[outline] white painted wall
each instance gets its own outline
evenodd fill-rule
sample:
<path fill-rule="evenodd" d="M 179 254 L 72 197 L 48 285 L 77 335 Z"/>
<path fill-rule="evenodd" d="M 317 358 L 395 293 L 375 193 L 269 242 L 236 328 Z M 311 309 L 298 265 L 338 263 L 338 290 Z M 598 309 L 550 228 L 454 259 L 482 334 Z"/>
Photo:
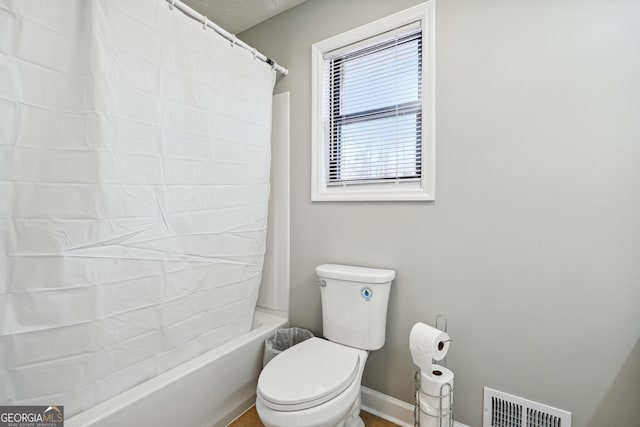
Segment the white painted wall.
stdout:
<path fill-rule="evenodd" d="M 469 426 L 481 426 L 483 385 L 572 411 L 574 427 L 637 426 L 636 406 L 640 399 L 640 30 L 640 2 L 628 0 L 482 0 L 439 0 L 437 6 L 437 197 L 436 203 L 311 203 L 310 198 L 310 47 L 313 43 L 418 3 L 413 0 L 310 0 L 241 34 L 241 38 L 289 68 L 291 74 L 280 81 L 275 90 L 291 92 L 291 323 L 321 332 L 320 292 L 313 284 L 315 266 L 329 261 L 392 268 L 398 271 L 390 299 L 386 347 L 370 355 L 363 379 L 364 385 L 405 401 L 412 401 L 413 367 L 408 348 L 409 328 L 417 321 L 433 322 L 437 313 L 446 314 L 453 339 L 447 365 L 456 373 L 456 419 Z"/>

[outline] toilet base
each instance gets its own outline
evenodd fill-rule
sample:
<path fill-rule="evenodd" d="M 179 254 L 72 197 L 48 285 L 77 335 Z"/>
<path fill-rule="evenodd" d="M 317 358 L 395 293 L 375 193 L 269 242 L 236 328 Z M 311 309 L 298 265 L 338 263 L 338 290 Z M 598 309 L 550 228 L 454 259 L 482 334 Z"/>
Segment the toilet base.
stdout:
<path fill-rule="evenodd" d="M 353 421 L 356 421 L 352 424 L 347 425 L 345 421 L 345 427 L 365 427 L 365 426 L 364 422 L 360 416 L 359 416 Z"/>
<path fill-rule="evenodd" d="M 343 427 L 365 427 L 364 420 L 359 416 L 361 408 L 361 398 L 359 394 L 347 416 L 342 424 Z"/>

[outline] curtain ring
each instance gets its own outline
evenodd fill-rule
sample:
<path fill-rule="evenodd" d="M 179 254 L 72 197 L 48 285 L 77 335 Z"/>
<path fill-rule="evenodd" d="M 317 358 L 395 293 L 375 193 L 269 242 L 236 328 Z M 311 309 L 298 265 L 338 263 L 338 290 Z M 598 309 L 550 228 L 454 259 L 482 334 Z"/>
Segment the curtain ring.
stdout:
<path fill-rule="evenodd" d="M 231 34 L 230 43 L 231 47 L 235 47 L 234 46 L 236 42 L 236 36 L 235 34 Z"/>
<path fill-rule="evenodd" d="M 276 67 L 278 67 L 278 65 L 276 61 L 273 61 L 271 68 L 273 70 L 275 70 Z"/>
<path fill-rule="evenodd" d="M 204 17 L 203 22 L 203 30 L 206 30 L 207 29 L 208 19 L 205 15 Z"/>
<path fill-rule="evenodd" d="M 170 3 L 169 8 L 171 9 L 169 10 L 173 10 L 175 5 L 176 0 L 171 0 Z"/>
<path fill-rule="evenodd" d="M 257 54 L 257 50 L 254 46 L 254 48 L 252 48 L 253 59 L 256 60 Z"/>

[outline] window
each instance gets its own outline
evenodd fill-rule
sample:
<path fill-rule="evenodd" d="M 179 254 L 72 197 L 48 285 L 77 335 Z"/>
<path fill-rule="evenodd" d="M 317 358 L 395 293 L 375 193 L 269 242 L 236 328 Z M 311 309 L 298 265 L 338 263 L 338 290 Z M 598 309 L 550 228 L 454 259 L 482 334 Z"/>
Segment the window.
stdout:
<path fill-rule="evenodd" d="M 433 126 L 433 17 L 430 2 L 312 45 L 313 71 L 313 114 L 312 127 L 313 155 L 312 200 L 433 200 L 434 155 Z"/>

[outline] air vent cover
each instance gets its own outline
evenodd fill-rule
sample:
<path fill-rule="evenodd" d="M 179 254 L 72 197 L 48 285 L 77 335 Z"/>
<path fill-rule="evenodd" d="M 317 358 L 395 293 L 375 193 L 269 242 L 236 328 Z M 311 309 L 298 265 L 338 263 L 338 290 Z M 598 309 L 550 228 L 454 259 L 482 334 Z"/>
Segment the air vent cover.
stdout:
<path fill-rule="evenodd" d="M 485 387 L 484 390 L 484 406 L 483 427 L 571 427 L 571 413 L 566 411 L 555 408 Z"/>

